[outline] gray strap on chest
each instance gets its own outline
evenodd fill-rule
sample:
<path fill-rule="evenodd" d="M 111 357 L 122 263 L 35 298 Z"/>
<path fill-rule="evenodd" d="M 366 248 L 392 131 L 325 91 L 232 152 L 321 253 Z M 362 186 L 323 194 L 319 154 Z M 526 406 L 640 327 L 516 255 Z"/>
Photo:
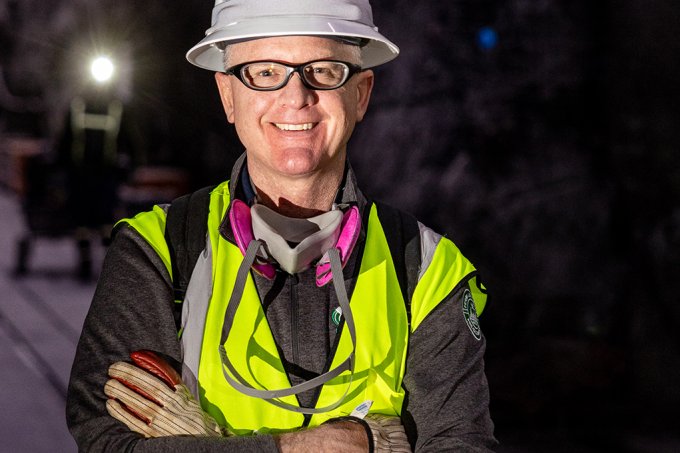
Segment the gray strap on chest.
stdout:
<path fill-rule="evenodd" d="M 258 240 L 252 240 L 247 249 L 244 258 L 239 268 L 235 284 L 225 315 L 219 349 L 221 360 L 223 365 L 222 369 L 226 380 L 238 391 L 249 396 L 265 399 L 272 404 L 291 411 L 307 414 L 314 414 L 327 412 L 336 408 L 341 405 L 350 388 L 353 378 L 354 372 L 356 345 L 356 331 L 347 293 L 344 282 L 341 262 L 337 248 L 329 249 L 329 255 L 333 277 L 334 288 L 352 341 L 352 351 L 346 359 L 335 368 L 314 378 L 297 385 L 282 389 L 268 390 L 262 390 L 254 388 L 238 373 L 228 357 L 224 346 L 229 336 L 234 320 L 235 315 L 242 298 L 246 281 L 259 249 L 264 244 Z M 278 398 L 295 395 L 321 386 L 339 375 L 345 371 L 350 372 L 349 380 L 345 392 L 339 400 L 329 406 L 318 408 L 303 408 L 280 401 Z"/>

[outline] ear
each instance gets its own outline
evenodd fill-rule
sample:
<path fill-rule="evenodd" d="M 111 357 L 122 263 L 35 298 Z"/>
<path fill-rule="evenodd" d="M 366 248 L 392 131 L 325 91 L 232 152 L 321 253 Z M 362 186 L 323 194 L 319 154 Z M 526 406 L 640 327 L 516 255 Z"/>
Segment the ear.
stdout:
<path fill-rule="evenodd" d="M 223 107 L 229 123 L 234 123 L 234 106 L 233 95 L 230 77 L 226 73 L 216 72 L 215 74 L 215 78 Z"/>
<path fill-rule="evenodd" d="M 374 82 L 374 74 L 372 70 L 366 70 L 357 74 L 357 81 L 356 88 L 357 102 L 356 106 L 357 110 L 357 122 L 362 120 L 368 108 L 370 98 Z"/>

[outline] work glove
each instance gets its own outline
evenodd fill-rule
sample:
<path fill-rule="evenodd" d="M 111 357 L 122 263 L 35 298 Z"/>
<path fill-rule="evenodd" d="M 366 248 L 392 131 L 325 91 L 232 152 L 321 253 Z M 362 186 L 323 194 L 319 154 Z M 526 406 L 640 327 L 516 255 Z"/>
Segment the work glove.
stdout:
<path fill-rule="evenodd" d="M 411 453 L 411 448 L 399 416 L 391 416 L 379 414 L 368 414 L 363 420 L 367 423 L 371 430 L 373 441 L 373 451 L 377 453 L 395 452 L 402 453 Z"/>
<path fill-rule="evenodd" d="M 189 390 L 183 383 L 179 374 L 163 359 L 153 352 L 142 350 L 130 354 L 133 363 L 117 362 L 109 367 L 108 373 L 111 378 L 105 385 L 104 392 L 109 398 L 106 403 L 107 410 L 110 415 L 123 423 L 131 430 L 148 437 L 177 436 L 183 435 L 202 436 L 219 436 L 226 435 L 214 419 L 202 409 Z"/>

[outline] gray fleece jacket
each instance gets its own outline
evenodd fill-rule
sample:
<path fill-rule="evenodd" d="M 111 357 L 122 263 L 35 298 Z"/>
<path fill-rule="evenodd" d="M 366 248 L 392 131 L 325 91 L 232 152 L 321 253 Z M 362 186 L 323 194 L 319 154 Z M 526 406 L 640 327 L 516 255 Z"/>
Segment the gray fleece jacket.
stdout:
<path fill-rule="evenodd" d="M 82 452 L 178 452 L 277 451 L 273 437 L 267 435 L 221 438 L 172 437 L 144 439 L 108 415 L 105 407 L 106 397 L 103 391 L 109 365 L 116 361 L 129 360 L 130 351 L 145 349 L 157 351 L 181 362 L 180 346 L 173 316 L 173 285 L 164 264 L 148 243 L 133 228 L 123 227 L 116 234 L 106 256 L 99 282 L 83 327 L 71 373 L 66 410 L 68 426 Z M 464 280 L 428 316 L 410 336 L 406 370 L 403 385 L 407 394 L 402 411 L 402 420 L 412 447 L 418 452 L 465 451 L 490 451 L 496 444 L 489 412 L 489 394 L 483 361 L 485 339 L 477 340 L 467 326 L 462 309 L 462 295 L 469 283 Z M 331 315 L 338 303 L 331 284 L 318 289 L 314 283 L 314 269 L 294 275 L 279 272 L 274 280 L 270 281 L 256 275 L 255 280 L 269 323 L 292 383 L 296 384 L 324 372 L 334 347 L 336 330 Z M 358 188 L 350 168 L 339 194 L 339 200 L 357 204 L 362 212 L 368 203 Z M 349 297 L 361 260 L 364 234 L 362 235 L 344 270 Z M 245 195 L 239 180 L 243 163 L 241 159 L 232 172 L 232 192 L 242 199 Z M 313 389 L 299 396 L 300 405 L 312 406 L 316 395 Z M 222 231 L 222 235 L 229 236 L 230 231 Z"/>

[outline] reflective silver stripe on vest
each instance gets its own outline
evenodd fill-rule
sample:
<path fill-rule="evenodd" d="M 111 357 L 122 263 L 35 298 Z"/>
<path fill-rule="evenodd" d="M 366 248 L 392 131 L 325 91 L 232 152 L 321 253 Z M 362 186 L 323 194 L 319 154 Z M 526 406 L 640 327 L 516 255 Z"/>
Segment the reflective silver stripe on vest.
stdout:
<path fill-rule="evenodd" d="M 197 262 L 192 272 L 187 289 L 182 309 L 181 322 L 182 333 L 181 340 L 181 348 L 183 360 L 182 375 L 184 382 L 198 401 L 200 401 L 197 379 L 208 307 L 212 294 L 212 249 L 209 235 L 207 235 L 206 246 L 202 253 L 198 256 Z"/>
<path fill-rule="evenodd" d="M 182 311 L 182 328 L 181 347 L 183 360 L 182 377 L 185 383 L 195 397 L 199 402 L 198 381 L 198 373 L 207 313 L 209 304 L 212 294 L 212 249 L 209 234 L 206 240 L 206 247 L 199 257 L 188 285 Z M 422 278 L 432 261 L 436 248 L 443 237 L 418 221 L 421 243 L 421 264 L 418 281 Z"/>
<path fill-rule="evenodd" d="M 420 232 L 421 258 L 421 265 L 418 277 L 418 282 L 423 277 L 432 261 L 436 249 L 442 237 L 442 236 L 419 222 L 418 223 Z"/>

